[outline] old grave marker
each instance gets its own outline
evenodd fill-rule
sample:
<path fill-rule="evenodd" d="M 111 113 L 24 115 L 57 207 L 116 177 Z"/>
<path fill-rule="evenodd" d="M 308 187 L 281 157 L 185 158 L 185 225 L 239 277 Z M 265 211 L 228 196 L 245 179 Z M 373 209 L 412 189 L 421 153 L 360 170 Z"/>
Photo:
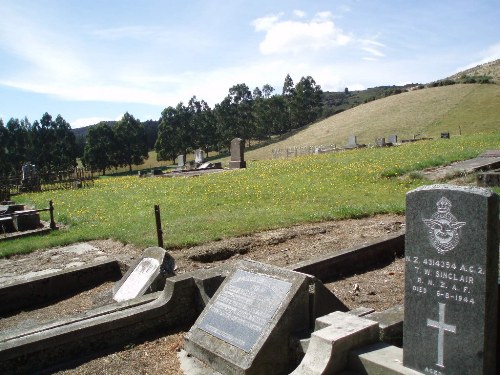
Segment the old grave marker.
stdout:
<path fill-rule="evenodd" d="M 204 153 L 202 149 L 198 149 L 194 150 L 195 163 L 196 163 L 200 164 L 204 162 Z"/>
<path fill-rule="evenodd" d="M 120 281 L 116 283 L 113 289 L 113 299 L 118 302 L 126 301 L 142 295 L 150 288 L 155 289 L 155 284 L 162 284 L 166 275 L 172 275 L 174 271 L 174 260 L 165 250 L 159 247 L 150 247 L 145 250 L 141 258 L 134 263 Z"/>
<path fill-rule="evenodd" d="M 397 143 L 398 139 L 397 135 L 393 134 L 392 134 L 388 136 L 387 141 L 388 143 L 395 144 Z"/>
<path fill-rule="evenodd" d="M 243 140 L 239 138 L 236 138 L 231 141 L 231 146 L 230 150 L 231 152 L 231 159 L 229 165 L 230 169 L 246 168 L 246 163 L 244 160 L 244 150 L 245 146 Z"/>
<path fill-rule="evenodd" d="M 403 343 L 403 362 L 405 366 L 428 374 L 448 375 L 455 374 L 495 374 L 498 288 L 498 227 L 499 203 L 498 196 L 486 189 L 440 185 L 434 185 L 416 189 L 407 194 L 405 254 L 406 263 L 405 286 L 405 309 Z"/>
<path fill-rule="evenodd" d="M 290 370 L 290 358 L 289 341 L 292 334 L 309 327 L 309 312 L 308 283 L 306 275 L 250 261 L 243 261 L 238 264 L 237 269 L 225 280 L 189 332 L 186 337 L 185 347 L 187 352 L 206 363 L 210 364 L 218 372 L 235 374 L 283 374 Z"/>
<path fill-rule="evenodd" d="M 178 167 L 184 167 L 185 163 L 185 155 L 183 154 L 179 154 L 181 155 L 178 155 L 177 159 Z"/>

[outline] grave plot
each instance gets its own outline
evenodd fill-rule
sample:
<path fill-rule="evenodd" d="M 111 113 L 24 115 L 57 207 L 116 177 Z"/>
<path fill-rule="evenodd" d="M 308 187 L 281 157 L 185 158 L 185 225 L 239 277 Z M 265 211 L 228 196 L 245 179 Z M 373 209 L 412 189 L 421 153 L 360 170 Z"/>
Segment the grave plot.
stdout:
<path fill-rule="evenodd" d="M 52 201 L 49 201 L 49 207 L 45 209 L 30 209 L 22 204 L 17 204 L 13 201 L 3 201 L 0 205 L 0 241 L 10 239 L 38 234 L 46 233 L 57 228 L 54 218 L 54 209 Z M 47 211 L 50 213 L 50 222 L 47 223 L 40 220 L 40 212 L 44 212 Z"/>
<path fill-rule="evenodd" d="M 167 280 L 165 291 L 170 297 L 166 299 L 177 301 L 168 308 L 159 306 L 167 301 L 160 296 L 157 302 L 143 305 L 144 310 L 139 314 L 135 304 L 128 312 L 129 319 L 133 316 L 140 316 L 142 324 L 153 320 L 165 322 L 162 317 L 166 311 L 170 323 L 180 316 L 173 313 L 175 304 L 182 305 L 184 315 L 191 314 L 193 300 L 198 308 L 191 317 L 199 320 L 192 326 L 193 336 L 202 343 L 217 341 L 218 345 L 204 346 L 205 354 L 201 356 L 210 364 L 223 363 L 231 368 L 230 374 L 236 368 L 243 368 L 250 363 L 247 373 L 251 373 L 253 360 L 258 365 L 260 352 L 267 348 L 266 341 L 275 343 L 276 337 L 294 337 L 288 329 L 280 329 L 282 323 L 286 321 L 285 317 L 297 309 L 286 300 L 292 289 L 285 288 L 291 279 L 281 277 L 286 271 L 279 271 L 280 277 L 267 269 L 247 268 L 240 266 L 230 269 L 229 264 L 223 267 L 175 277 Z M 464 332 L 459 330 L 460 324 L 453 312 L 455 302 L 445 296 L 439 300 L 443 287 L 429 284 L 429 280 L 423 280 L 429 289 L 434 288 L 436 309 L 428 309 L 422 314 L 425 327 L 419 328 L 418 333 L 428 332 L 430 342 L 425 345 L 426 354 L 432 357 L 422 370 L 417 369 L 410 363 L 406 362 L 413 354 L 412 346 L 405 344 L 402 349 L 390 345 L 395 331 L 402 335 L 402 315 L 408 313 L 408 300 L 404 310 L 395 306 L 385 311 L 373 311 L 369 309 L 352 309 L 350 317 L 340 313 L 328 313 L 328 309 L 315 307 L 317 313 L 308 316 L 309 325 L 315 332 L 308 341 L 306 336 L 298 345 L 292 346 L 294 354 L 302 347 L 302 355 L 289 357 L 297 361 L 304 356 L 295 373 L 317 373 L 332 366 L 339 371 L 347 368 L 356 373 L 398 373 L 411 374 L 428 373 L 453 374 L 468 373 L 469 367 L 454 369 L 448 365 L 449 337 Z M 431 247 L 435 257 L 441 256 L 440 251 L 452 255 L 455 250 L 480 252 L 485 243 L 488 249 L 495 248 L 498 258 L 498 198 L 485 190 L 435 186 L 409 193 L 408 212 L 419 211 L 407 217 L 409 226 L 412 219 L 417 230 L 415 236 L 407 235 L 406 242 L 407 249 L 417 239 L 416 248 Z M 289 270 L 293 270 L 317 275 L 321 279 L 328 277 L 328 269 L 337 277 L 346 277 L 345 265 L 353 262 L 352 254 L 359 253 L 359 257 L 367 262 L 359 261 L 355 272 L 364 273 L 366 269 L 372 267 L 372 260 L 381 260 L 385 254 L 391 254 L 393 260 L 395 251 L 389 246 L 380 246 L 376 244 L 365 244 L 344 251 L 336 252 L 335 256 L 323 256 L 319 259 L 289 266 Z M 496 353 L 495 345 L 497 336 L 495 328 L 483 342 L 482 349 L 485 357 L 491 358 L 491 352 Z M 124 329 L 123 316 L 115 315 L 117 321 L 110 327 L 114 335 L 121 335 Z M 241 334 L 241 330 L 234 328 L 228 318 L 253 329 L 258 334 Z M 487 280 L 495 279 L 494 287 L 485 296 L 486 304 L 491 309 L 495 296 L 493 290 L 497 290 L 496 278 L 490 275 Z M 444 197 L 453 204 L 448 211 L 435 205 Z M 272 299 L 267 292 L 259 293 L 259 285 L 278 290 Z M 259 302 L 266 298 L 279 303 L 266 303 L 265 307 L 279 305 L 277 309 L 259 308 Z M 491 373 L 491 365 L 474 363 L 472 367 L 482 367 L 481 374 Z M 470 224 L 474 229 L 474 224 L 478 225 L 473 236 L 469 233 L 464 234 L 464 229 Z M 474 357 L 465 346 L 461 356 Z M 412 325 L 415 318 L 405 318 L 405 338 L 408 321 Z M 225 356 L 226 350 L 219 350 L 227 345 L 234 349 Z M 210 298 L 224 279 L 226 280 L 215 296 Z M 249 286 L 241 287 L 241 281 L 249 279 Z M 496 317 L 497 312 L 485 309 L 489 315 Z M 257 321 L 252 317 L 248 320 L 249 312 L 256 313 Z M 267 361 L 263 360 L 259 369 L 265 369 Z M 412 286 L 421 284 L 417 278 L 412 281 Z M 469 262 L 481 263 L 478 259 L 468 258 Z M 482 295 L 481 290 L 475 290 L 470 293 Z M 420 306 L 421 302 L 412 302 L 410 306 Z M 393 246 L 402 240 L 393 238 Z M 428 203 L 417 205 L 418 199 Z M 407 266 L 414 266 L 405 257 Z M 473 327 L 480 331 L 480 322 Z M 269 373 L 278 373 L 274 367 Z M 491 262 L 491 256 L 487 257 L 486 263 Z M 310 316 L 317 318 L 315 325 Z M 431 238 L 431 228 L 436 237 Z M 237 308 L 232 314 L 227 311 Z M 388 340 L 378 341 L 385 336 Z M 476 346 L 473 353 L 479 353 Z M 480 356 L 475 356 L 476 360 L 481 360 Z M 413 198 L 414 207 L 410 209 Z M 389 270 L 385 277 L 391 276 Z M 362 315 L 366 322 L 360 321 Z M 439 346 L 442 341 L 442 352 Z M 320 291 L 324 289 L 311 288 Z M 402 366 L 403 355 L 405 362 Z M 487 321 L 493 325 L 497 323 Z"/>

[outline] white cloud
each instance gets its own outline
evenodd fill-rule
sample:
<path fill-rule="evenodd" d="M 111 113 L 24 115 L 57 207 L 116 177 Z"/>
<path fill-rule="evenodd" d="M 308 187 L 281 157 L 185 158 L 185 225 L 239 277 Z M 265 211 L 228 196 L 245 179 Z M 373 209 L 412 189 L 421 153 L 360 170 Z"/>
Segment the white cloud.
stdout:
<path fill-rule="evenodd" d="M 323 49 L 327 49 L 347 45 L 353 38 L 349 35 L 344 33 L 341 29 L 337 28 L 331 19 L 332 16 L 330 12 L 320 12 L 310 21 L 296 21 L 286 20 L 280 21 L 281 16 L 268 16 L 257 19 L 253 22 L 256 31 L 266 31 L 264 39 L 260 44 L 260 52 L 265 55 L 289 53 L 297 53 L 309 50 L 317 51 Z"/>
<path fill-rule="evenodd" d="M 272 29 L 273 25 L 280 19 L 283 14 L 284 13 L 281 13 L 277 15 L 271 15 L 259 18 L 253 21 L 252 23 L 255 27 L 256 32 L 257 31 L 267 31 L 271 29 Z"/>
<path fill-rule="evenodd" d="M 307 14 L 305 14 L 307 13 L 301 10 L 294 10 L 293 12 L 296 17 L 301 18 L 305 18 Z"/>
<path fill-rule="evenodd" d="M 379 59 L 377 58 L 385 57 L 385 54 L 380 50 L 385 47 L 385 45 L 375 40 L 365 39 L 360 39 L 359 42 L 361 46 L 361 49 L 369 54 L 369 56 L 367 56 L 363 57 L 363 60 L 368 61 L 376 61 Z"/>

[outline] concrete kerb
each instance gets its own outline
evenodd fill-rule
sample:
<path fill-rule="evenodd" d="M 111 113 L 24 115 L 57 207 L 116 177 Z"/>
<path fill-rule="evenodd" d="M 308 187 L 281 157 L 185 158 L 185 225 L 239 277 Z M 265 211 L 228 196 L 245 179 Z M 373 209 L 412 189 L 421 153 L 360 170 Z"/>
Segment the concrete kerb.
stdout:
<path fill-rule="evenodd" d="M 16 333 L 11 337 L 4 337 L 0 339 L 0 372 L 5 373 L 9 371 L 32 370 L 46 367 L 83 354 L 126 342 L 143 335 L 157 331 L 175 327 L 185 323 L 192 323 L 200 313 L 200 308 L 203 304 L 200 300 L 200 294 L 192 274 L 187 274 L 167 279 L 164 291 L 157 294 L 157 298 L 153 295 L 121 303 L 106 306 L 53 324 L 38 328 L 32 332 Z"/>
<path fill-rule="evenodd" d="M 366 271 L 367 268 L 386 262 L 393 261 L 395 257 L 404 255 L 404 232 L 398 232 L 398 233 L 386 236 L 371 242 L 357 246 L 349 248 L 345 250 L 289 266 L 288 268 L 296 271 L 312 275 L 324 282 L 329 281 L 341 276 L 345 276 L 354 274 L 360 271 Z"/>
<path fill-rule="evenodd" d="M 18 311 L 23 308 L 33 307 L 39 304 L 53 301 L 61 299 L 70 294 L 74 294 L 94 287 L 106 281 L 117 281 L 122 275 L 122 271 L 125 266 L 116 259 L 98 262 L 88 265 L 55 272 L 40 276 L 33 277 L 26 280 L 21 280 L 4 286 L 0 288 L 0 316 L 4 316 L 14 311 Z"/>

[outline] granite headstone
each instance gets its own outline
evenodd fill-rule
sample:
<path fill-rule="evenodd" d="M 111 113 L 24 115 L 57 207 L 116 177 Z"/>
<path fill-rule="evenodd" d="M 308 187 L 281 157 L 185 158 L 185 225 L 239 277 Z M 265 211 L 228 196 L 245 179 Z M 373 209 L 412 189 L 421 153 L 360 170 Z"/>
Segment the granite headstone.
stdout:
<path fill-rule="evenodd" d="M 467 374 L 494 374 L 496 361 L 498 256 L 499 249 L 498 236 L 499 199 L 497 195 L 486 189 L 443 185 L 434 185 L 416 189 L 407 194 L 406 215 L 405 258 L 406 262 L 403 349 L 403 365 L 426 374 L 448 375 Z"/>
<path fill-rule="evenodd" d="M 387 137 L 387 142 L 392 144 L 396 144 L 398 140 L 397 137 L 398 139 L 397 135 L 393 134 Z"/>
<path fill-rule="evenodd" d="M 236 138 L 231 141 L 231 159 L 229 165 L 230 169 L 246 168 L 246 163 L 244 159 L 244 148 L 245 148 L 243 139 L 237 138 Z"/>
<path fill-rule="evenodd" d="M 186 336 L 185 349 L 190 354 L 213 367 L 217 371 L 224 374 L 284 374 L 290 372 L 290 356 L 289 343 L 293 333 L 309 328 L 309 297 L 307 275 L 250 261 L 241 261 L 235 270 L 223 283 Z"/>

